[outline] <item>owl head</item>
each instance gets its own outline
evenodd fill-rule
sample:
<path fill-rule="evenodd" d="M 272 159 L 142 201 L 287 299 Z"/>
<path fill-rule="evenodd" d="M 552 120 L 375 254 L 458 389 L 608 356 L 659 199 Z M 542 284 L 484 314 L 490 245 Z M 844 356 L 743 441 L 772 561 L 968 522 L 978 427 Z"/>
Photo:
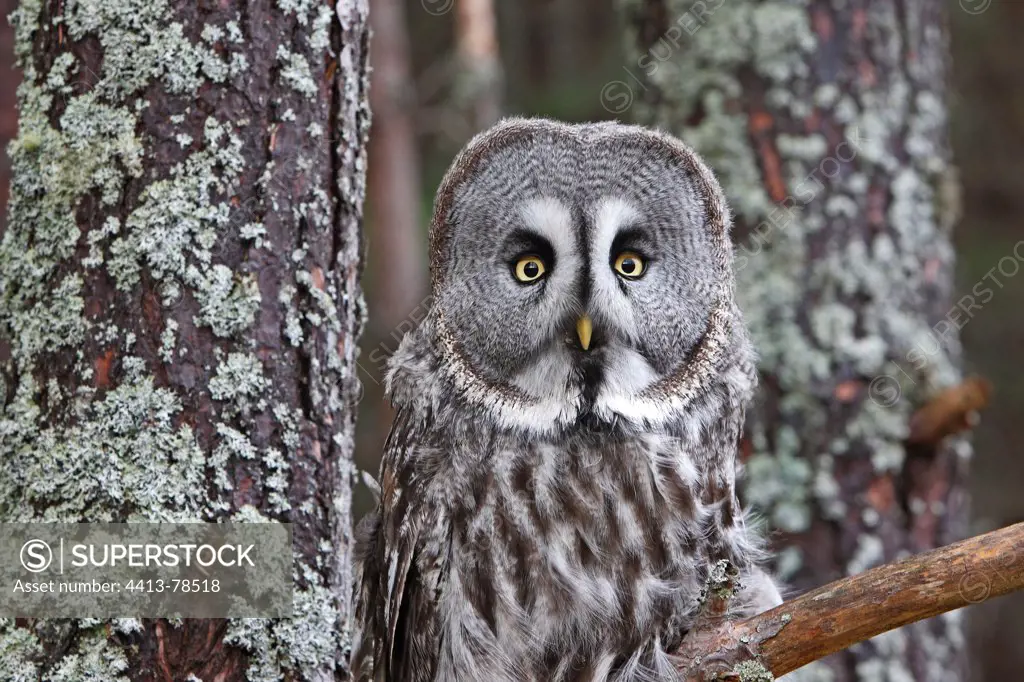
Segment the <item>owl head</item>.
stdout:
<path fill-rule="evenodd" d="M 728 234 L 730 219 L 722 192 L 708 167 L 687 147 L 673 137 L 642 128 L 611 123 L 572 125 L 537 119 L 512 119 L 474 138 L 455 160 L 438 191 L 430 236 L 433 305 L 424 332 L 440 360 L 438 368 L 462 398 L 511 427 L 549 433 L 585 422 L 650 428 L 687 409 L 694 397 L 709 389 L 731 353 L 750 354 L 733 300 L 732 249 Z"/>

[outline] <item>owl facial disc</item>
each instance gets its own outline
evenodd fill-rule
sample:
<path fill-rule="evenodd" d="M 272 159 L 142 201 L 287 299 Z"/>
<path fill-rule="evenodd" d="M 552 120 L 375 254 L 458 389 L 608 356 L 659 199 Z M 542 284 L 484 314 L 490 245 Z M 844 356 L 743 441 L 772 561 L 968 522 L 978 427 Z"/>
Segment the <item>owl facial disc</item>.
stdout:
<path fill-rule="evenodd" d="M 444 321 L 440 339 L 446 371 L 466 398 L 532 430 L 549 431 L 587 418 L 614 422 L 637 417 L 650 424 L 680 407 L 676 399 L 691 393 L 714 369 L 705 362 L 694 364 L 694 354 L 713 327 L 720 337 L 729 314 L 715 315 L 732 305 L 728 216 L 719 188 L 707 168 L 679 141 L 650 131 L 612 124 L 563 125 L 546 121 L 509 121 L 476 138 L 453 165 L 439 191 L 431 237 L 432 277 L 437 313 Z"/>

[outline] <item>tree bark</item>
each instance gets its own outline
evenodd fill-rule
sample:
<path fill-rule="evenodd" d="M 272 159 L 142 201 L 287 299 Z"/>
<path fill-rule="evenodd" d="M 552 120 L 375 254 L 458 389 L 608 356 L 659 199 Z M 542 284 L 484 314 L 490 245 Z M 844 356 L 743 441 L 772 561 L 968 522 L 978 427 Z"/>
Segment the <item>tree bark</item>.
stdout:
<path fill-rule="evenodd" d="M 908 444 L 912 415 L 942 389 L 960 382 L 958 328 L 970 314 L 951 305 L 953 254 L 950 238 L 957 202 L 948 142 L 946 101 L 947 35 L 941 4 L 922 0 L 815 0 L 805 3 L 702 0 L 619 0 L 629 15 L 631 55 L 621 82 L 608 85 L 609 105 L 632 101 L 638 119 L 678 133 L 713 165 L 730 199 L 736 217 L 737 267 L 742 303 L 761 354 L 761 393 L 741 446 L 747 473 L 747 498 L 780 532 L 774 539 L 781 576 L 801 591 L 962 537 L 965 506 L 963 479 L 970 450 L 963 438 Z M 964 650 L 959 616 L 951 614 L 886 635 L 827 659 L 834 681 L 910 679 L 949 682 L 965 679 Z"/>
<path fill-rule="evenodd" d="M 197 5 L 156 0 L 41 2 L 24 0 L 14 16 L 17 56 L 26 79 L 19 93 L 19 136 L 12 146 L 13 174 L 9 219 L 0 250 L 0 519 L 7 521 L 277 520 L 294 523 L 295 616 L 282 620 L 0 621 L 0 669 L 8 679 L 180 680 L 331 679 L 344 671 L 350 592 L 350 492 L 356 343 L 363 316 L 359 281 L 368 107 L 366 101 L 367 9 L 365 0 L 253 5 L 235 0 Z"/>

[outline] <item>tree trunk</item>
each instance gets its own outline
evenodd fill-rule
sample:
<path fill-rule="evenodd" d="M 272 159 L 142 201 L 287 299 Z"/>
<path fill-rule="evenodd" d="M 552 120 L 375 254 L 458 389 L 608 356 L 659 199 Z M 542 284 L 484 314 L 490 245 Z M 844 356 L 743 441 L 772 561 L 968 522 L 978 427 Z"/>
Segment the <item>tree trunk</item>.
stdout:
<path fill-rule="evenodd" d="M 368 233 L 373 246 L 369 253 L 372 282 L 369 292 L 374 313 L 372 325 L 378 333 L 389 334 L 423 301 L 427 283 L 424 217 L 421 200 L 420 162 L 415 131 L 417 99 L 410 66 L 410 54 L 404 4 L 399 0 L 373 0 L 372 28 L 374 32 L 371 101 L 374 114 L 373 133 L 370 143 L 369 207 L 372 223 Z M 381 379 L 379 372 L 373 379 Z"/>
<path fill-rule="evenodd" d="M 467 110 L 474 134 L 489 127 L 498 121 L 501 115 L 504 78 L 500 59 L 494 6 L 492 0 L 460 0 L 456 5 L 456 40 L 460 71 L 456 96 L 461 109 Z"/>
<path fill-rule="evenodd" d="M 418 102 L 411 74 L 410 52 L 404 3 L 400 0 L 373 0 L 371 18 L 373 33 L 370 99 L 374 116 L 372 133 L 369 144 L 367 286 L 368 307 L 373 313 L 364 337 L 366 353 L 360 362 L 361 380 L 365 393 L 361 408 L 361 424 L 356 463 L 362 468 L 376 471 L 394 413 L 384 396 L 385 360 L 396 348 L 418 307 L 423 307 L 427 289 L 425 214 L 421 202 L 422 187 L 415 124 Z M 357 498 L 356 515 L 360 506 Z"/>
<path fill-rule="evenodd" d="M 349 604 L 350 489 L 356 342 L 363 315 L 359 284 L 360 226 L 365 182 L 367 2 L 250 4 L 234 0 L 195 4 L 145 0 L 119 2 L 23 0 L 14 17 L 17 55 L 26 80 L 19 92 L 19 136 L 11 148 L 13 175 L 8 225 L 0 249 L 0 519 L 7 521 L 279 520 L 294 523 L 295 616 L 285 620 L 3 621 L 0 625 L 0 669 L 8 679 L 180 680 L 331 679 L 344 670 Z"/>
<path fill-rule="evenodd" d="M 780 533 L 773 538 L 781 576 L 800 591 L 961 537 L 965 512 L 963 480 L 970 449 L 963 439 L 907 444 L 913 413 L 959 377 L 959 330 L 975 301 L 951 303 L 956 186 L 947 139 L 946 101 L 947 34 L 941 5 L 927 0 L 815 0 L 805 3 L 741 0 L 620 0 L 628 14 L 633 50 L 621 82 L 608 85 L 606 104 L 621 110 L 634 94 L 638 119 L 677 132 L 715 167 L 735 211 L 739 289 L 761 356 L 761 393 L 741 449 L 747 472 L 747 498 Z M 949 682 L 965 679 L 961 618 L 951 614 L 877 638 L 826 660 L 835 682 L 915 680 Z"/>

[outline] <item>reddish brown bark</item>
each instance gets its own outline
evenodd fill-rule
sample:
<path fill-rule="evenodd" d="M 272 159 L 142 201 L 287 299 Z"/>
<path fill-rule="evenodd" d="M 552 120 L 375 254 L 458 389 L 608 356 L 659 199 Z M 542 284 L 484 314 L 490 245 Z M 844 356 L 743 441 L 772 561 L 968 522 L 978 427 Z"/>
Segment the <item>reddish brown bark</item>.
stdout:
<path fill-rule="evenodd" d="M 678 652 L 679 667 L 691 682 L 706 682 L 710 679 L 738 680 L 737 665 L 755 661 L 778 678 L 826 656 L 893 629 L 1024 588 L 1024 524 L 1017 524 L 823 586 L 764 613 L 741 622 L 718 622 L 708 618 L 699 623 Z M 712 596 L 707 612 L 723 612 L 726 599 Z"/>

